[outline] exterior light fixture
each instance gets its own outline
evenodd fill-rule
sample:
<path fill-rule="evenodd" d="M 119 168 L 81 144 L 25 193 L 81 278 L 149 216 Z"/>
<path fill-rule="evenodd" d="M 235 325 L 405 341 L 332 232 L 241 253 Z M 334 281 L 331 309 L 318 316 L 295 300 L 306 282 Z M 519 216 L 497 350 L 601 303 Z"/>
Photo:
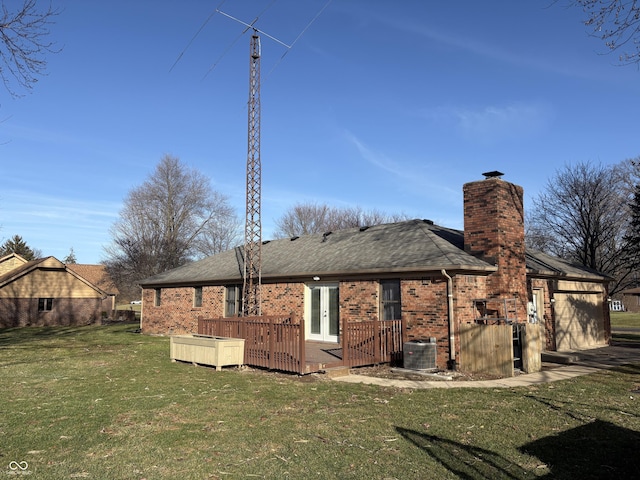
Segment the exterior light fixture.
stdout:
<path fill-rule="evenodd" d="M 320 277 L 318 276 L 314 276 L 313 279 L 315 281 L 319 281 L 320 279 Z"/>

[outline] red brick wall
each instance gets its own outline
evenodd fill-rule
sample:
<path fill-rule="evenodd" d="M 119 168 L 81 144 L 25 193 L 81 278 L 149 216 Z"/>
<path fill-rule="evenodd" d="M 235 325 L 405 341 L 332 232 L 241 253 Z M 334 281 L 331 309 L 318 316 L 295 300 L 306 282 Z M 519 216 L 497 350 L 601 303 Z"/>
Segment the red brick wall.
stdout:
<path fill-rule="evenodd" d="M 474 323 L 478 316 L 478 312 L 474 306 L 474 300 L 479 299 L 486 298 L 487 281 L 487 277 L 483 276 L 467 275 L 457 275 L 454 279 L 454 303 L 455 307 L 454 314 L 455 318 L 458 323 Z"/>
<path fill-rule="evenodd" d="M 379 319 L 379 281 L 342 281 L 339 286 L 340 318 L 341 321 L 348 321 L 375 320 Z"/>
<path fill-rule="evenodd" d="M 143 289 L 143 310 L 141 322 L 142 333 L 151 334 L 170 335 L 196 333 L 198 317 L 211 318 L 219 318 L 224 316 L 225 286 L 204 286 L 202 293 L 202 307 L 193 307 L 194 287 L 161 288 L 161 306 L 155 307 L 155 289 Z M 295 283 L 276 283 L 262 285 L 262 311 L 264 315 L 289 315 L 294 312 L 302 315 L 304 302 L 304 285 Z"/>
<path fill-rule="evenodd" d="M 405 340 L 423 339 L 427 340 L 431 337 L 435 337 L 437 346 L 436 363 L 439 368 L 446 368 L 449 355 L 449 330 L 447 292 L 447 282 L 445 278 L 439 277 L 431 277 L 422 279 L 408 280 L 402 280 L 401 285 L 402 315 L 406 325 Z"/>
<path fill-rule="evenodd" d="M 262 304 L 261 306 L 263 315 L 283 315 L 288 316 L 292 314 L 303 315 L 304 311 L 304 284 L 300 283 L 270 283 L 262 285 Z"/>
<path fill-rule="evenodd" d="M 523 188 L 505 181 L 493 178 L 465 184 L 463 188 L 464 200 L 464 245 L 465 251 L 497 266 L 499 270 L 489 276 L 487 284 L 487 297 L 492 298 L 517 298 L 517 319 L 526 319 L 527 294 L 524 228 Z"/>
<path fill-rule="evenodd" d="M 449 357 L 449 329 L 446 279 L 440 275 L 416 279 L 402 279 L 401 284 L 402 314 L 406 327 L 404 340 L 437 338 L 437 364 L 439 368 L 446 368 Z M 197 316 L 212 317 L 221 317 L 224 309 L 224 287 L 220 286 L 203 287 L 203 308 L 193 308 L 193 287 L 163 288 L 160 308 L 154 306 L 155 289 L 144 289 L 143 296 L 142 332 L 149 334 L 180 334 L 197 332 Z M 375 280 L 340 281 L 339 289 L 340 321 L 359 321 L 379 318 L 379 302 L 380 282 Z M 262 298 L 262 310 L 264 315 L 304 315 L 305 284 L 301 283 L 273 283 L 263 285 Z M 459 275 L 454 277 L 454 310 L 456 330 L 459 322 L 472 322 L 475 318 L 471 301 L 479 295 L 484 295 L 486 277 Z"/>
<path fill-rule="evenodd" d="M 202 293 L 202 307 L 194 307 L 194 287 L 162 288 L 160 306 L 155 307 L 155 289 L 143 289 L 143 309 L 141 319 L 141 329 L 143 333 L 165 335 L 197 333 L 197 320 L 200 315 L 208 318 L 217 317 L 222 317 L 224 313 L 224 286 L 204 286 Z"/>
<path fill-rule="evenodd" d="M 38 312 L 38 298 L 16 298 L 10 299 L 2 298 L 0 302 L 0 328 L 31 326 L 58 326 L 87 325 L 101 320 L 102 312 L 101 298 L 54 298 L 52 311 Z"/>

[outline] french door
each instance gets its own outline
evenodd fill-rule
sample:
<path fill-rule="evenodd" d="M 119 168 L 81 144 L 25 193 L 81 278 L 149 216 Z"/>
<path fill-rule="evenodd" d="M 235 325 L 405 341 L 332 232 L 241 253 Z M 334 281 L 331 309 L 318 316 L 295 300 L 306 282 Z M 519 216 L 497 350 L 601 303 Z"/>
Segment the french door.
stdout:
<path fill-rule="evenodd" d="M 307 323 L 308 327 L 307 338 L 311 340 L 330 342 L 338 342 L 339 328 L 339 307 L 338 284 L 323 284 L 321 285 L 313 285 L 309 287 L 308 319 Z"/>

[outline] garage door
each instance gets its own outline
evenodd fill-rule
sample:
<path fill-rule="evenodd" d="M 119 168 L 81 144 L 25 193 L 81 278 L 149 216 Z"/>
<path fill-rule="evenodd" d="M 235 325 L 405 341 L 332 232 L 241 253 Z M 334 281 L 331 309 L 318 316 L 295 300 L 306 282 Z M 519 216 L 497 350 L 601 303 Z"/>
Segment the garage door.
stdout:
<path fill-rule="evenodd" d="M 584 293 L 555 293 L 556 335 L 556 346 L 558 351 L 583 349 L 605 344 L 603 311 L 602 304 L 602 294 Z"/>

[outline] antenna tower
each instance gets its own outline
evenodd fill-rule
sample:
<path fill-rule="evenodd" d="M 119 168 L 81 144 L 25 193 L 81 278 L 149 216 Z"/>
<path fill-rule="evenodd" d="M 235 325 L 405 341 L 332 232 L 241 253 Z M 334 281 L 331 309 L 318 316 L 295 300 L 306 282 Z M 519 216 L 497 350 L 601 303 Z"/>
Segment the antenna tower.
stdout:
<path fill-rule="evenodd" d="M 260 147 L 261 116 L 260 93 L 260 62 L 261 54 L 260 33 L 286 47 L 288 52 L 304 33 L 328 6 L 332 0 L 328 0 L 324 6 L 309 23 L 290 46 L 253 26 L 260 16 L 256 17 L 250 25 L 216 8 L 214 13 L 218 13 L 245 26 L 243 34 L 249 29 L 253 29 L 250 45 L 250 71 L 248 111 L 248 151 L 246 173 L 246 209 L 242 309 L 242 316 L 261 316 L 261 264 L 262 242 L 261 213 L 261 170 Z M 189 43 L 188 47 L 212 16 L 212 13 Z M 171 68 L 178 62 L 186 50 L 185 48 Z M 217 66 L 217 61 L 211 68 Z"/>
<path fill-rule="evenodd" d="M 261 51 L 260 38 L 256 29 L 254 29 L 250 44 L 250 65 L 248 115 L 248 151 L 246 173 L 246 221 L 245 226 L 244 265 L 242 311 L 244 316 L 261 316 L 261 260 L 262 240 L 261 217 L 261 179 L 260 134 L 261 130 L 260 117 L 260 61 Z"/>

